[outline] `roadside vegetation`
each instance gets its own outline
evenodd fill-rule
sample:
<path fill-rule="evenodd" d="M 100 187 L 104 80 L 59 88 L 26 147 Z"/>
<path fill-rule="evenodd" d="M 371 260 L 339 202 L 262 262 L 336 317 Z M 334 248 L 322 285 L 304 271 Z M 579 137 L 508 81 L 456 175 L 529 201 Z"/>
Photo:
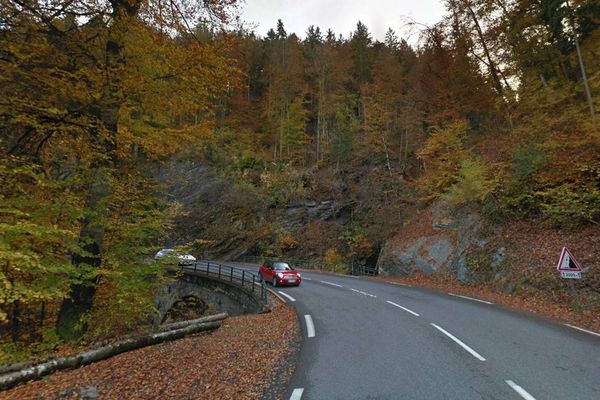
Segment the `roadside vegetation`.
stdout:
<path fill-rule="evenodd" d="M 533 247 L 557 232 L 583 232 L 597 238 L 600 221 L 600 127 L 596 111 L 600 94 L 600 6 L 596 1 L 532 0 L 446 0 L 447 18 L 432 27 L 412 23 L 413 38 L 401 38 L 391 28 L 383 41 L 375 40 L 361 21 L 350 35 L 310 25 L 302 36 L 287 31 L 280 20 L 264 38 L 231 21 L 237 1 L 171 2 L 168 8 L 159 0 L 39 2 L 0 0 L 0 365 L 53 351 L 65 343 L 88 343 L 137 330 L 147 330 L 154 310 L 153 295 L 166 278 L 163 267 L 148 260 L 167 238 L 188 242 L 196 256 L 233 257 L 240 254 L 321 259 L 335 272 L 353 263 L 374 265 L 386 240 L 435 201 L 444 201 L 457 210 L 472 210 L 485 216 L 487 224 L 515 230 L 523 223 L 542 231 Z M 177 204 L 171 183 L 156 176 L 171 164 L 204 166 L 212 178 L 193 183 L 210 190 L 193 204 Z M 588 312 L 600 313 L 600 303 L 588 299 L 579 303 Z M 309 217 L 294 221 L 294 207 L 312 210 Z M 180 169 L 171 182 L 195 181 Z M 553 289 L 554 280 L 537 284 L 536 289 Z M 598 281 L 591 281 L 589 291 L 598 291 Z M 596 250 L 586 248 L 589 261 Z"/>

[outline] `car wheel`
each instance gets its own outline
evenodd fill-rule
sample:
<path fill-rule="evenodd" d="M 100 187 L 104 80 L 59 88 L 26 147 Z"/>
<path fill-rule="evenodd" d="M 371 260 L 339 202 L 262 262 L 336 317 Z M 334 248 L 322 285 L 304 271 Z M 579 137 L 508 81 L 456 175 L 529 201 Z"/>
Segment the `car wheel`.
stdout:
<path fill-rule="evenodd" d="M 277 287 L 278 285 L 277 281 L 277 277 L 274 276 L 272 281 L 272 285 L 273 287 Z"/>
<path fill-rule="evenodd" d="M 263 279 L 262 274 L 260 273 L 258 273 L 258 283 L 262 283 Z"/>

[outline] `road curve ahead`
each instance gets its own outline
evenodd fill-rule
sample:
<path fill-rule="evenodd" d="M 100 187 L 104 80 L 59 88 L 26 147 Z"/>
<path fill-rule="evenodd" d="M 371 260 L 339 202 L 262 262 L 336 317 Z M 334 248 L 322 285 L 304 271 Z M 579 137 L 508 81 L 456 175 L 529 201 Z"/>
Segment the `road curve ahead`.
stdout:
<path fill-rule="evenodd" d="M 296 400 L 371 399 L 456 399 L 460 400 L 477 399 L 557 399 L 600 400 L 600 335 L 548 322 L 542 319 L 508 311 L 487 302 L 400 285 L 326 274 L 302 272 L 304 280 L 300 287 L 275 288 L 288 303 L 296 307 L 303 330 L 304 342 L 290 386 L 284 398 Z"/>

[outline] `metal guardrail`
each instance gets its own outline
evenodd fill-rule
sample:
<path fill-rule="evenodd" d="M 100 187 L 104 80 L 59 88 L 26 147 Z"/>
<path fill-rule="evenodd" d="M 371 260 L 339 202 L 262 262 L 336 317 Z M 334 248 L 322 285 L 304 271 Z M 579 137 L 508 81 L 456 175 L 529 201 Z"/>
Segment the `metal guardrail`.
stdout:
<path fill-rule="evenodd" d="M 253 293 L 256 292 L 260 295 L 260 299 L 265 303 L 267 302 L 267 289 L 263 280 L 256 274 L 237 267 L 227 265 L 212 261 L 198 261 L 187 265 L 179 265 L 181 272 L 193 272 L 197 275 L 202 275 L 213 278 L 240 286 L 249 290 Z"/>
<path fill-rule="evenodd" d="M 325 262 L 321 259 L 294 259 L 278 257 L 242 256 L 237 260 L 244 262 L 260 264 L 266 261 L 283 261 L 287 262 L 293 266 L 308 269 L 324 271 L 327 271 Z M 353 262 L 352 262 L 347 266 L 347 273 L 351 275 L 360 276 L 374 276 L 378 275 L 378 269 L 375 267 L 370 267 Z"/>

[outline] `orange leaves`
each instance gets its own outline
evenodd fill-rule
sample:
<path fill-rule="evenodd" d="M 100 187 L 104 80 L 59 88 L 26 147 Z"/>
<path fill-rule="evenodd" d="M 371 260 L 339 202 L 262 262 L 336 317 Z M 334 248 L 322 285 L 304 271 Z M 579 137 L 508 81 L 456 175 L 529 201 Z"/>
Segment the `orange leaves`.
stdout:
<path fill-rule="evenodd" d="M 77 398 L 77 393 L 83 389 L 93 387 L 99 392 L 100 398 L 120 400 L 150 398 L 172 399 L 239 400 L 252 400 L 260 398 L 267 390 L 275 392 L 274 397 L 279 397 L 293 366 L 289 361 L 298 347 L 299 329 L 295 310 L 277 302 L 272 313 L 231 317 L 217 330 L 210 334 L 201 334 L 119 355 L 112 358 L 71 371 L 58 372 L 44 381 L 38 381 L 0 393 L 0 399 L 54 399 L 60 393 L 71 393 L 70 398 Z M 271 346 L 273 336 L 278 337 L 277 346 Z"/>

